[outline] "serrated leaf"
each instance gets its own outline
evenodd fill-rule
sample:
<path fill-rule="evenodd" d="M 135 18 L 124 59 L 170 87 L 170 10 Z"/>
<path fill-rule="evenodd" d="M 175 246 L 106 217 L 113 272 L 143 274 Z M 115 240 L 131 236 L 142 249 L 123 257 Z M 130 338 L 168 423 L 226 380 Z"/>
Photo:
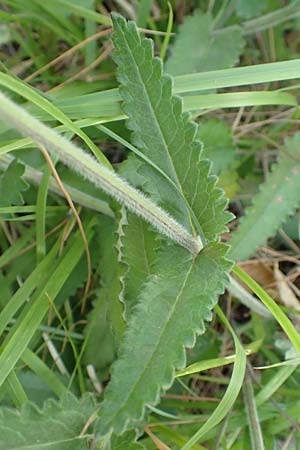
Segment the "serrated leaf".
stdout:
<path fill-rule="evenodd" d="M 73 395 L 69 394 L 59 402 L 51 400 L 46 401 L 41 411 L 34 405 L 28 404 L 18 411 L 7 408 L 0 408 L 0 448 L 7 450 L 85 450 L 88 448 L 88 439 L 92 436 L 86 432 L 80 435 L 91 415 L 96 412 L 97 407 L 92 396 L 85 396 L 80 400 L 76 399 Z"/>
<path fill-rule="evenodd" d="M 141 422 L 147 403 L 156 403 L 162 390 L 170 386 L 174 378 L 174 370 L 185 365 L 185 346 L 193 346 L 196 335 L 204 332 L 204 320 L 211 319 L 211 311 L 227 280 L 226 273 L 232 264 L 224 258 L 228 247 L 213 241 L 205 247 L 196 258 L 179 247 L 162 242 L 162 250 L 153 267 L 152 275 L 141 290 L 138 303 L 130 319 L 118 360 L 114 363 L 112 376 L 101 410 L 101 416 L 96 428 L 99 438 L 109 432 L 121 433 Z M 209 175 L 209 161 L 201 159 L 201 144 L 196 141 L 196 125 L 190 122 L 188 115 L 182 114 L 181 99 L 172 96 L 172 79 L 162 74 L 162 62 L 153 56 L 151 40 L 140 38 L 133 22 L 127 23 L 119 16 L 114 15 L 114 44 L 116 48 L 116 60 L 120 67 L 118 73 L 122 86 L 120 91 L 125 103 L 125 109 L 129 119 L 129 126 L 133 131 L 134 143 L 165 175 L 141 159 L 143 170 L 139 182 L 148 184 L 161 202 L 182 224 L 191 229 L 191 221 L 189 215 L 192 211 L 201 225 L 207 240 L 215 240 L 220 232 L 225 229 L 229 215 L 223 211 L 226 204 L 222 191 L 215 187 L 216 178 Z"/>
<path fill-rule="evenodd" d="M 122 263 L 126 265 L 126 270 L 122 280 L 124 288 L 123 292 L 124 300 L 125 316 L 127 320 L 130 316 L 132 311 L 137 302 L 139 294 L 144 284 L 152 272 L 153 264 L 156 258 L 155 250 L 156 244 L 156 234 L 150 228 L 148 224 L 140 218 L 128 212 L 123 208 L 123 220 L 122 235 L 120 239 L 121 248 L 120 249 Z"/>
<path fill-rule="evenodd" d="M 241 29 L 238 27 L 228 30 L 223 30 L 217 33 L 214 33 L 212 16 L 209 13 L 205 14 L 198 9 L 193 16 L 186 16 L 184 24 L 180 26 L 170 57 L 167 61 L 166 66 L 166 70 L 173 75 L 182 75 L 197 72 L 229 68 L 235 65 L 238 61 L 244 46 L 244 42 Z"/>
<path fill-rule="evenodd" d="M 144 162 L 134 154 L 130 153 L 127 158 L 119 165 L 118 169 L 118 173 L 124 178 L 132 185 L 137 188 L 143 189 L 145 185 L 147 180 L 144 176 L 140 174 L 140 170 Z"/>
<path fill-rule="evenodd" d="M 121 436 L 113 435 L 111 439 L 104 439 L 98 442 L 97 443 L 97 450 L 141 450 L 145 449 L 144 445 L 136 440 L 136 434 L 133 430 L 125 433 Z"/>
<path fill-rule="evenodd" d="M 254 197 L 252 206 L 247 209 L 244 217 L 240 220 L 240 224 L 236 232 L 232 233 L 230 256 L 232 259 L 242 260 L 246 259 L 253 254 L 258 247 L 264 244 L 267 239 L 272 236 L 281 225 L 300 203 L 299 191 L 300 187 L 300 134 L 296 134 L 293 138 L 286 139 L 284 149 L 281 154 L 278 163 L 273 166 L 272 172 L 268 177 L 267 181 L 261 185 L 259 193 Z"/>
<path fill-rule="evenodd" d="M 99 264 L 98 270 L 100 277 L 100 288 L 96 291 L 96 296 L 93 302 L 93 308 L 89 315 L 88 322 L 85 332 L 87 339 L 85 346 L 84 358 L 84 362 L 88 364 L 93 364 L 100 374 L 101 378 L 107 377 L 107 372 L 110 365 L 115 359 L 119 343 L 124 331 L 123 308 L 121 301 L 122 286 L 121 282 L 121 278 L 124 274 L 125 269 L 119 265 L 117 249 L 118 236 L 115 223 L 110 218 L 102 217 L 98 227 L 97 237 L 99 241 L 97 249 Z"/>
<path fill-rule="evenodd" d="M 116 356 L 117 345 L 115 335 L 112 329 L 110 317 L 108 300 L 110 291 L 108 287 L 102 287 L 96 292 L 96 296 L 93 302 L 93 308 L 88 317 L 88 323 L 85 329 L 86 343 L 84 348 L 83 361 L 85 365 L 92 364 L 97 371 L 100 381 L 107 378 L 109 369 Z"/>
<path fill-rule="evenodd" d="M 0 178 L 0 206 L 23 205 L 24 203 L 22 195 L 22 192 L 27 190 L 29 186 L 22 178 L 25 169 L 24 165 L 16 160 L 14 160 Z"/>
<path fill-rule="evenodd" d="M 196 334 L 204 333 L 204 320 L 211 320 L 211 311 L 217 300 L 217 295 L 223 292 L 227 279 L 226 272 L 232 265 L 224 258 L 228 248 L 222 243 L 212 243 L 205 247 L 195 260 L 187 251 L 175 246 L 165 246 L 156 265 L 153 275 L 143 291 L 126 333 L 120 357 L 113 366 L 112 379 L 106 393 L 96 430 L 101 436 L 113 430 L 118 435 L 128 428 L 132 428 L 142 417 L 147 403 L 156 404 L 162 389 L 166 389 L 172 384 L 175 369 L 183 368 L 185 364 L 185 346 L 190 347 L 194 345 Z"/>
<path fill-rule="evenodd" d="M 113 19 L 114 28 L 113 41 L 115 49 L 114 57 L 118 65 L 118 78 L 121 84 L 120 93 L 124 101 L 124 110 L 129 118 L 127 122 L 128 126 L 133 132 L 132 142 L 157 166 L 165 173 L 169 180 L 163 176 L 151 166 L 144 164 L 143 174 L 151 181 L 151 185 L 155 190 L 162 206 L 186 228 L 192 232 L 190 210 L 192 209 L 206 239 L 211 240 L 216 238 L 218 234 L 226 229 L 225 225 L 231 216 L 224 209 L 227 203 L 222 191 L 215 187 L 216 180 L 214 176 L 209 176 L 210 165 L 208 161 L 201 158 L 202 145 L 196 139 L 197 125 L 190 121 L 188 114 L 182 113 L 182 100 L 178 97 L 172 95 L 172 80 L 169 76 L 163 75 L 161 59 L 153 57 L 152 40 L 141 38 L 133 22 L 126 23 L 121 16 L 114 14 Z"/>
<path fill-rule="evenodd" d="M 136 438 L 134 432 L 128 432 L 121 436 L 113 436 L 111 444 L 111 448 L 114 450 L 125 450 L 123 449 L 130 450 L 141 450 L 146 448 L 140 443 L 139 442 L 135 442 Z"/>

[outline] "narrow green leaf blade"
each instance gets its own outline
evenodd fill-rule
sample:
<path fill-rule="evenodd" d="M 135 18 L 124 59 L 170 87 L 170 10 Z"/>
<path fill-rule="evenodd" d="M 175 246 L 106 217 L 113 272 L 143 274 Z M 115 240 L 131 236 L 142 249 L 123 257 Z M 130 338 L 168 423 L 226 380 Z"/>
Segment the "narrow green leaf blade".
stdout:
<path fill-rule="evenodd" d="M 256 402 L 254 396 L 254 391 L 252 381 L 250 377 L 249 373 L 246 373 L 245 381 L 243 387 L 243 395 L 244 405 L 248 423 L 248 427 L 250 436 L 251 444 L 253 450 L 265 450 L 263 435 L 260 424 L 257 408 Z"/>
<path fill-rule="evenodd" d="M 63 6 L 69 11 L 73 14 L 95 22 L 103 25 L 110 26 L 111 22 L 110 18 L 102 14 L 100 14 L 87 8 L 80 5 L 81 4 L 76 4 L 76 2 L 72 2 L 68 0 L 54 0 L 55 2 L 56 3 Z"/>
<path fill-rule="evenodd" d="M 18 79 L 7 74 L 0 73 L 0 85 L 17 93 L 36 105 L 52 117 L 56 119 L 66 126 L 70 130 L 77 135 L 83 140 L 98 159 L 104 166 L 111 168 L 111 165 L 105 156 L 80 127 L 75 124 L 58 108 L 37 91 L 25 83 Z"/>
<path fill-rule="evenodd" d="M 78 231 L 74 236 L 68 249 L 59 261 L 44 285 L 40 286 L 36 296 L 30 303 L 28 303 L 22 311 L 17 321 L 8 334 L 3 344 L 3 348 L 0 357 L 0 384 L 1 386 L 20 358 L 31 340 L 48 310 L 49 306 L 48 298 L 55 299 L 81 257 L 84 250 L 81 234 Z M 92 220 L 87 226 L 87 239 L 89 240 L 94 232 L 91 230 Z"/>
<path fill-rule="evenodd" d="M 250 288 L 252 292 L 256 294 L 269 310 L 280 325 L 288 337 L 290 341 L 295 348 L 298 354 L 300 351 L 300 336 L 297 330 L 287 315 L 283 312 L 281 308 L 264 289 L 253 280 L 242 268 L 235 264 L 233 271 L 239 278 L 242 281 Z"/>
<path fill-rule="evenodd" d="M 185 364 L 185 357 L 184 346 L 192 347 L 194 343 L 196 334 L 204 333 L 204 325 L 203 320 L 211 320 L 211 310 L 216 303 L 218 294 L 222 293 L 227 280 L 226 271 L 230 269 L 231 265 L 225 258 L 227 247 L 220 243 L 212 243 L 205 247 L 196 259 L 179 247 L 171 246 L 165 247 L 156 265 L 154 273 L 142 293 L 140 300 L 125 337 L 123 346 L 119 360 L 114 365 L 112 379 L 107 391 L 96 428 L 96 432 L 101 436 L 113 430 L 118 434 L 131 427 L 142 418 L 147 403 L 154 404 L 158 402 L 160 392 L 170 386 L 174 378 L 174 370 L 183 368 Z M 122 374 L 122 381 L 120 384 L 120 374 Z"/>
<path fill-rule="evenodd" d="M 299 78 L 300 59 L 296 59 L 294 60 L 282 61 L 274 63 L 268 63 L 249 66 L 226 69 L 222 69 L 214 71 L 177 76 L 175 79 L 175 86 L 174 88 L 176 93 L 182 93 L 199 91 L 237 86 L 242 86 L 260 83 L 295 79 Z"/>
<path fill-rule="evenodd" d="M 235 347 L 236 353 L 232 375 L 227 389 L 221 401 L 212 414 L 208 419 L 200 428 L 189 440 L 182 448 L 181 450 L 188 450 L 202 438 L 226 417 L 232 408 L 238 396 L 243 383 L 246 367 L 246 354 L 243 347 L 240 342 L 238 337 L 232 328 L 226 317 L 217 304 L 215 309 L 219 317 L 231 334 L 233 338 Z"/>
<path fill-rule="evenodd" d="M 40 358 L 31 350 L 28 347 L 24 352 L 22 356 L 22 360 L 32 371 L 36 373 L 37 376 L 47 384 L 58 397 L 62 397 L 63 395 L 67 393 L 67 388 L 57 376 L 47 365 L 44 361 Z"/>
<path fill-rule="evenodd" d="M 198 111 L 202 109 L 210 109 L 231 108 L 251 106 L 270 105 L 284 105 L 297 106 L 297 101 L 293 95 L 284 92 L 272 91 L 259 91 L 255 92 L 251 91 L 249 92 L 239 92 L 195 95 L 183 97 L 184 105 L 183 107 L 185 111 Z"/>

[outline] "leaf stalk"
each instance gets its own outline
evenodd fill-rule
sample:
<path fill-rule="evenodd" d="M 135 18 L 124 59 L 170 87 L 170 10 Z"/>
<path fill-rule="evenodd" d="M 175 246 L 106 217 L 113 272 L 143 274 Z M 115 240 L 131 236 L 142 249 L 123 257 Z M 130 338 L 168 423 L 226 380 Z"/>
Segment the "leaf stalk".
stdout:
<path fill-rule="evenodd" d="M 50 152 L 54 154 L 66 165 L 78 173 L 121 203 L 129 209 L 149 222 L 160 232 L 179 244 L 184 247 L 195 256 L 200 252 L 203 247 L 202 238 L 193 236 L 180 224 L 165 211 L 154 203 L 141 192 L 131 186 L 124 180 L 111 170 L 102 165 L 80 148 L 53 130 L 31 115 L 0 92 L 0 118 L 12 126 L 23 135 L 31 138 L 34 142 L 47 148 Z"/>

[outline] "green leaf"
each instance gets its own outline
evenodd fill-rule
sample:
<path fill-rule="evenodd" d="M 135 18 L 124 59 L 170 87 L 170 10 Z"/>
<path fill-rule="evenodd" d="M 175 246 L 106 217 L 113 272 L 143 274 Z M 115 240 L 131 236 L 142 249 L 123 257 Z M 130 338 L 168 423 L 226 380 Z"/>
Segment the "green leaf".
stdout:
<path fill-rule="evenodd" d="M 194 345 L 196 335 L 204 332 L 204 320 L 211 319 L 211 309 L 216 303 L 218 294 L 223 292 L 227 277 L 226 272 L 232 264 L 224 258 L 228 247 L 216 242 L 211 242 L 195 257 L 175 246 L 162 243 L 162 250 L 153 266 L 148 282 L 144 285 L 145 275 L 132 280 L 133 293 L 141 289 L 138 302 L 130 319 L 120 351 L 120 357 L 113 366 L 112 378 L 106 393 L 99 421 L 96 427 L 99 439 L 111 431 L 120 434 L 128 428 L 133 428 L 143 417 L 146 405 L 157 403 L 160 392 L 172 384 L 175 368 L 182 368 L 185 363 L 185 347 Z M 115 30 L 113 39 L 116 50 L 116 59 L 119 66 L 118 76 L 122 84 L 120 92 L 125 102 L 125 110 L 129 117 L 129 128 L 133 130 L 134 144 L 152 161 L 151 166 L 144 158 L 140 161 L 143 172 L 138 181 L 151 189 L 165 207 L 171 209 L 174 216 L 181 219 L 185 226 L 192 229 L 190 216 L 201 223 L 207 240 L 214 240 L 225 226 L 229 216 L 224 211 L 226 201 L 221 190 L 215 188 L 216 178 L 209 176 L 209 162 L 201 159 L 202 145 L 195 140 L 196 127 L 182 111 L 181 99 L 172 96 L 171 78 L 163 75 L 161 61 L 153 57 L 151 42 L 147 39 L 141 40 L 134 24 L 114 14 L 113 21 Z M 131 272 L 137 270 L 133 263 L 133 239 L 141 236 L 129 227 L 130 236 L 126 243 L 126 233 L 121 240 L 120 255 L 126 254 L 125 260 Z M 135 164 L 129 165 L 129 177 L 136 166 L 141 167 Z M 126 295 L 126 276 L 124 276 L 124 291 Z M 123 216 L 122 231 L 126 229 Z"/>
<path fill-rule="evenodd" d="M 246 373 L 245 381 L 243 387 L 243 397 L 245 410 L 247 418 L 251 444 L 252 448 L 256 450 L 265 450 L 263 435 L 258 414 L 256 402 L 254 396 L 254 390 L 252 382 L 249 373 Z"/>
<path fill-rule="evenodd" d="M 156 235 L 143 220 L 131 213 L 126 213 L 126 209 L 122 208 L 123 219 L 123 225 L 121 229 L 120 242 L 120 254 L 121 260 L 126 267 L 125 275 L 122 277 L 123 289 L 123 297 L 126 319 L 130 317 L 133 307 L 136 305 L 139 294 L 144 284 L 152 272 L 153 264 L 155 260 Z"/>
<path fill-rule="evenodd" d="M 56 302 L 60 303 L 60 301 L 64 302 L 66 298 L 69 298 L 75 295 L 76 291 L 81 288 L 84 288 L 88 274 L 86 255 L 83 255 L 66 281 L 60 292 L 57 297 Z M 98 248 L 96 244 L 96 240 L 98 240 L 100 236 L 95 235 L 93 239 L 90 244 L 91 267 L 93 271 L 98 264 L 99 260 Z"/>
<path fill-rule="evenodd" d="M 269 0 L 239 0 L 238 3 L 236 10 L 237 13 L 240 17 L 248 19 L 258 16 L 266 10 L 268 6 L 269 2 Z"/>
<path fill-rule="evenodd" d="M 95 402 L 92 396 L 86 396 L 79 400 L 69 393 L 58 403 L 51 400 L 46 401 L 42 410 L 31 404 L 22 407 L 21 411 L 16 411 L 6 408 L 0 408 L 0 448 L 7 450 L 85 450 L 88 448 L 88 440 L 91 435 L 86 432 L 81 434 L 89 418 L 97 409 Z"/>
<path fill-rule="evenodd" d="M 124 331 L 123 306 L 120 301 L 122 290 L 121 277 L 124 273 L 124 268 L 119 264 L 116 246 L 117 246 L 118 238 L 115 225 L 110 218 L 103 217 L 99 225 L 98 230 L 99 248 L 98 246 L 99 264 L 98 271 L 101 278 L 100 287 L 97 291 L 92 310 L 89 315 L 88 322 L 85 332 L 86 340 L 85 344 L 84 361 L 88 364 L 93 364 L 102 378 L 107 376 L 108 369 L 116 356 L 118 345 Z"/>
<path fill-rule="evenodd" d="M 200 428 L 189 440 L 182 448 L 182 450 L 188 450 L 202 438 L 228 415 L 232 408 L 238 396 L 243 383 L 246 367 L 246 354 L 238 338 L 218 304 L 215 308 L 217 314 L 225 326 L 230 332 L 233 338 L 236 351 L 236 358 L 235 360 L 231 378 L 227 389 L 222 399 L 214 411 Z"/>
<path fill-rule="evenodd" d="M 143 174 L 151 183 L 151 191 L 156 193 L 161 205 L 167 210 L 183 225 L 189 230 L 193 230 L 193 226 L 197 227 L 197 231 L 203 238 L 208 240 L 215 239 L 220 232 L 224 231 L 231 215 L 223 210 L 227 203 L 221 190 L 215 188 L 216 178 L 209 175 L 210 166 L 208 161 L 201 158 L 201 144 L 196 139 L 196 125 L 189 120 L 189 115 L 182 113 L 182 100 L 172 95 L 172 79 L 162 73 L 162 61 L 158 58 L 153 58 L 152 40 L 146 39 L 141 39 L 133 22 L 126 23 L 123 17 L 113 14 L 114 29 L 113 40 L 115 48 L 114 57 L 118 65 L 118 78 L 121 83 L 120 93 L 124 101 L 124 110 L 129 118 L 127 122 L 128 126 L 133 132 L 133 144 L 167 175 L 171 182 L 155 169 L 147 164 L 143 165 Z"/>
<path fill-rule="evenodd" d="M 23 205 L 24 203 L 22 195 L 22 192 L 27 190 L 29 186 L 28 186 L 27 182 L 22 179 L 22 176 L 25 170 L 25 166 L 16 160 L 14 160 L 8 167 L 4 174 L 0 178 L 0 206 Z"/>
<path fill-rule="evenodd" d="M 287 105 L 296 106 L 297 102 L 294 96 L 285 92 L 273 91 L 259 91 L 255 92 L 251 91 L 245 92 L 237 92 L 200 95 L 189 95 L 183 97 L 183 107 L 184 111 L 197 111 L 205 109 L 212 109 L 229 108 L 264 105 Z"/>
<path fill-rule="evenodd" d="M 22 360 L 37 376 L 33 380 L 39 380 L 39 382 L 45 389 L 45 384 L 49 386 L 54 393 L 59 397 L 60 397 L 67 393 L 67 389 L 55 372 L 48 367 L 44 361 L 37 356 L 34 352 L 27 348 L 24 352 L 22 356 Z"/>
<path fill-rule="evenodd" d="M 111 325 L 111 313 L 109 309 L 109 295 L 114 293 L 112 288 L 110 291 L 107 287 L 103 287 L 95 293 L 95 298 L 93 302 L 93 307 L 88 316 L 88 322 L 84 333 L 86 337 L 84 348 L 83 360 L 85 365 L 92 364 L 97 371 L 100 380 L 108 379 L 109 369 L 117 354 L 117 340 Z"/>
<path fill-rule="evenodd" d="M 251 278 L 242 268 L 235 264 L 233 271 L 239 278 L 242 282 L 250 288 L 252 292 L 256 294 L 258 298 L 262 301 L 280 325 L 298 354 L 300 351 L 300 336 L 297 330 L 294 325 L 288 317 L 282 310 L 281 308 L 266 291 Z"/>
<path fill-rule="evenodd" d="M 138 26 L 143 27 L 145 27 L 147 23 L 148 16 L 150 12 L 151 8 L 152 1 L 150 0 L 141 0 L 139 3 L 138 11 L 137 16 L 137 22 Z"/>
<path fill-rule="evenodd" d="M 8 43 L 12 41 L 12 36 L 10 30 L 8 26 L 4 24 L 2 24 L 0 30 L 0 44 L 1 46 Z"/>
<path fill-rule="evenodd" d="M 121 436 L 113 436 L 112 440 L 111 447 L 114 450 L 125 450 L 123 449 L 130 450 L 141 450 L 146 448 L 140 443 L 136 442 L 135 441 L 135 433 L 131 432 L 127 432 L 129 433 L 126 433 Z"/>
<path fill-rule="evenodd" d="M 204 146 L 203 156 L 211 160 L 212 162 L 212 172 L 217 175 L 222 172 L 233 164 L 235 157 L 235 145 L 234 147 L 232 132 L 229 126 L 223 121 L 215 119 L 209 119 L 200 123 L 198 127 L 198 137 Z"/>
<path fill-rule="evenodd" d="M 9 323 L 14 317 L 22 306 L 38 287 L 40 284 L 44 285 L 49 277 L 50 270 L 56 263 L 56 257 L 59 247 L 59 242 L 57 242 L 43 259 L 25 280 L 22 285 L 7 302 L 1 311 L 0 316 L 0 336 L 4 333 L 5 329 Z M 9 256 L 13 258 L 29 242 L 28 237 L 30 236 L 25 236 L 26 240 L 19 238 L 14 244 L 15 248 L 13 254 Z M 19 242 L 22 239 L 21 246 Z M 6 251 L 11 250 L 13 246 Z M 5 256 L 5 251 L 2 256 Z M 30 228 L 28 231 L 32 231 Z"/>
<path fill-rule="evenodd" d="M 75 15 L 107 26 L 111 25 L 111 23 L 110 18 L 102 14 L 100 14 L 96 12 L 84 7 L 79 4 L 76 4 L 76 2 L 68 0 L 54 0 L 55 4 L 61 5 L 62 6 L 67 9 L 67 11 Z"/>
<path fill-rule="evenodd" d="M 266 182 L 261 185 L 260 191 L 254 198 L 252 206 L 247 209 L 244 217 L 240 220 L 240 224 L 236 232 L 232 234 L 230 257 L 234 259 L 241 260 L 246 259 L 253 254 L 258 247 L 264 244 L 267 239 L 272 236 L 281 225 L 300 203 L 299 195 L 300 183 L 300 164 L 299 160 L 300 154 L 300 134 L 295 134 L 294 137 L 286 139 L 284 148 L 280 156 L 279 161 L 274 167 Z"/>
<path fill-rule="evenodd" d="M 62 256 L 54 261 L 54 265 L 50 270 L 48 278 L 44 283 L 40 282 L 37 286 L 37 290 L 33 295 L 30 302 L 27 302 L 16 322 L 9 332 L 6 336 L 2 347 L 2 351 L 0 357 L 0 386 L 5 380 L 14 368 L 16 364 L 21 357 L 43 319 L 49 308 L 49 298 L 54 300 L 62 288 L 74 268 L 82 256 L 84 249 L 81 234 L 77 231 L 69 241 L 65 251 Z M 93 219 L 86 224 L 86 230 L 87 240 L 89 241 L 94 233 L 93 226 Z M 18 301 L 19 303 L 23 300 L 21 296 Z M 16 292 L 15 297 L 19 297 Z M 18 289 L 22 290 L 22 286 Z"/>
<path fill-rule="evenodd" d="M 216 33 L 213 28 L 213 20 L 210 14 L 204 14 L 198 9 L 193 16 L 186 16 L 184 22 L 180 27 L 172 50 L 171 55 L 166 64 L 166 70 L 173 75 L 182 75 L 197 72 L 228 68 L 234 66 L 238 61 L 244 46 L 244 41 L 240 27 L 235 27 L 229 30 L 225 29 Z"/>
<path fill-rule="evenodd" d="M 232 108 L 246 106 L 273 105 L 291 105 L 295 106 L 297 103 L 294 96 L 285 92 L 272 91 L 248 91 L 212 94 L 208 93 L 199 95 L 183 96 L 183 111 L 188 112 L 209 109 Z M 110 90 L 77 96 L 71 98 L 61 99 L 54 104 L 72 119 L 79 119 L 87 114 L 91 122 L 93 117 L 104 122 L 110 122 L 116 120 L 126 119 L 119 103 L 120 99 L 118 93 L 114 88 Z M 215 89 L 227 83 L 240 85 L 235 80 L 240 80 L 242 84 L 249 84 L 245 79 L 244 74 L 249 71 L 251 75 L 255 72 L 253 69 L 253 65 L 252 70 L 245 67 L 237 68 L 238 72 L 226 72 L 234 69 L 227 69 L 180 76 L 174 78 L 175 85 L 174 89 L 174 93 L 182 94 L 189 92 L 206 91 L 205 86 L 210 89 Z M 291 79 L 296 78 L 294 72 L 296 66 L 295 61 L 289 61 L 295 63 L 290 65 L 292 72 L 285 75 L 286 79 Z M 34 115 L 41 120 L 47 120 L 47 115 L 42 111 Z M 268 66 L 264 73 L 259 75 L 262 79 L 270 78 Z M 264 64 L 264 66 L 272 65 L 274 69 L 280 71 L 280 67 L 281 63 L 274 63 L 270 64 Z M 254 75 L 254 80 L 258 79 L 258 75 Z M 277 77 L 283 76 L 282 72 Z M 276 77 L 273 73 L 272 80 Z M 276 67 L 272 64 L 280 65 Z M 257 68 L 256 72 L 260 72 Z"/>
<path fill-rule="evenodd" d="M 88 146 L 93 153 L 100 162 L 107 167 L 112 168 L 109 162 L 107 159 L 99 149 L 86 134 L 85 132 L 78 127 L 61 111 L 57 108 L 36 90 L 20 80 L 7 74 L 0 73 L 0 85 L 12 90 L 27 99 L 31 102 L 36 105 L 52 117 L 58 120 L 63 124 L 71 131 L 82 138 L 82 139 Z M 14 125 L 12 122 L 10 126 Z"/>
<path fill-rule="evenodd" d="M 113 430 L 118 434 L 131 427 L 142 418 L 147 403 L 153 404 L 157 403 L 161 392 L 172 384 L 175 368 L 182 369 L 185 364 L 184 346 L 190 347 L 194 345 L 196 334 L 204 333 L 204 320 L 211 320 L 211 310 L 216 303 L 218 294 L 222 293 L 227 279 L 226 272 L 232 265 L 224 258 L 228 248 L 220 243 L 212 243 L 205 247 L 196 259 L 184 250 L 175 246 L 165 246 L 154 269 L 154 273 L 143 291 L 127 331 L 119 358 L 113 366 L 112 378 L 103 403 L 96 429 L 101 436 Z"/>
<path fill-rule="evenodd" d="M 203 156 L 204 157 L 212 161 L 212 172 L 219 177 L 218 184 L 225 192 L 227 198 L 232 199 L 239 189 L 238 180 L 238 175 L 235 169 L 235 159 L 236 155 L 235 150 L 235 146 L 233 140 L 232 132 L 228 124 L 217 119 L 211 119 L 207 120 L 202 120 L 198 126 L 198 137 L 200 141 L 202 141 L 204 147 Z"/>
<path fill-rule="evenodd" d="M 192 235 L 187 229 L 172 218 L 169 214 L 123 180 L 112 171 L 97 162 L 85 152 L 29 114 L 24 109 L 13 102 L 0 92 L 0 112 L 4 120 L 22 133 L 31 137 L 39 144 L 43 145 L 52 153 L 68 166 L 87 178 L 95 185 L 99 187 L 125 205 L 134 212 L 155 226 L 158 230 L 185 247 L 195 254 L 199 252 L 203 246 L 203 242 L 199 236 Z"/>
<path fill-rule="evenodd" d="M 70 195 L 73 201 L 93 210 L 100 212 L 109 216 L 113 217 L 113 213 L 106 202 L 100 198 L 96 189 L 92 186 L 91 190 L 91 184 L 86 181 L 79 178 L 75 174 L 71 175 L 62 169 L 61 168 L 60 173 L 62 172 L 62 178 L 65 188 Z M 30 165 L 24 164 L 25 169 L 24 178 L 30 183 L 39 185 L 43 175 L 43 173 L 35 169 Z M 6 170 L 9 164 L 15 159 L 9 155 L 0 155 L 0 170 Z M 64 195 L 57 185 L 56 181 L 51 177 L 49 181 L 49 190 L 63 197 Z M 1 147 L 0 154 L 1 150 L 5 147 Z"/>

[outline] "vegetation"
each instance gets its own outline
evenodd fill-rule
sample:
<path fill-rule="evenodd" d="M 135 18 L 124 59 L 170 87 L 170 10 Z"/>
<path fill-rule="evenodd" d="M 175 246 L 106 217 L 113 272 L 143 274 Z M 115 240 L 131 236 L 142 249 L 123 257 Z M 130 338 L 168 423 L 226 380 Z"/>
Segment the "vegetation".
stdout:
<path fill-rule="evenodd" d="M 299 418 L 300 399 L 299 266 L 300 140 L 297 95 L 300 61 L 297 57 L 300 39 L 299 25 L 300 1 L 262 0 L 134 1 L 56 0 L 46 3 L 39 0 L 5 0 L 0 3 L 1 70 L 0 75 L 0 336 L 0 448 L 19 450 L 216 449 L 229 450 L 298 449 L 300 445 Z"/>

